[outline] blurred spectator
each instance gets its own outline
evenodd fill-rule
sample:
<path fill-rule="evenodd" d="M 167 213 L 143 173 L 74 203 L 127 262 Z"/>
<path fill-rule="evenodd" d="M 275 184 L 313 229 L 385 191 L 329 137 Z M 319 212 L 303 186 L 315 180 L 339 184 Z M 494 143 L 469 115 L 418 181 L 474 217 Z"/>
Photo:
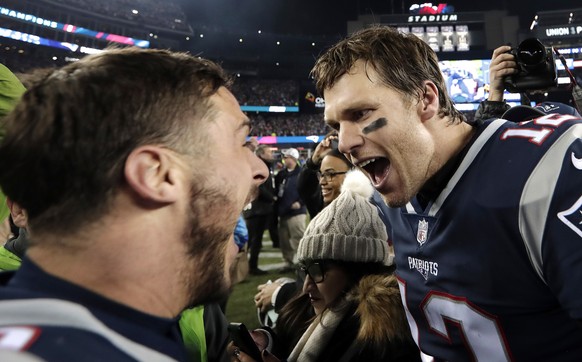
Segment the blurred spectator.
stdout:
<path fill-rule="evenodd" d="M 280 270 L 280 272 L 289 272 L 295 270 L 296 257 L 296 253 L 299 242 L 305 230 L 307 210 L 299 195 L 297 187 L 297 179 L 301 169 L 299 162 L 299 153 L 297 149 L 293 148 L 282 150 L 284 160 L 285 168 L 278 173 L 275 178 L 275 186 L 278 191 L 276 205 L 279 218 L 279 238 L 281 251 L 285 262 L 285 267 Z"/>
<path fill-rule="evenodd" d="M 267 145 L 259 145 L 255 151 L 255 153 L 266 165 L 269 169 L 270 173 L 266 181 L 259 186 L 259 193 L 256 199 L 249 205 L 245 209 L 244 214 L 248 229 L 250 254 L 249 263 L 249 272 L 255 276 L 268 273 L 258 268 L 258 260 L 262 245 L 263 234 L 272 222 L 272 219 L 277 217 L 274 206 L 276 199 L 275 182 L 272 169 L 274 158 L 271 147 Z"/>

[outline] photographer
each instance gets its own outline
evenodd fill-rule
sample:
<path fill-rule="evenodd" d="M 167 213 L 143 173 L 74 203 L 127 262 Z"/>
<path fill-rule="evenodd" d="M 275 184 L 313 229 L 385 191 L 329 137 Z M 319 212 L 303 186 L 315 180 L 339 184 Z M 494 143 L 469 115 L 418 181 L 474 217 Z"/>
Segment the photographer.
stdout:
<path fill-rule="evenodd" d="M 510 53 L 511 47 L 507 45 L 503 45 L 494 50 L 489 69 L 489 83 L 490 87 L 488 99 L 480 104 L 475 116 L 475 121 L 501 117 L 510 107 L 503 98 L 505 87 L 504 81 L 505 77 L 518 73 L 518 66 L 514 55 Z"/>
<path fill-rule="evenodd" d="M 504 91 L 508 83 L 508 77 L 513 77 L 520 72 L 520 67 L 516 59 L 515 51 L 508 45 L 503 45 L 494 50 L 489 69 L 490 90 L 488 100 L 481 102 L 474 119 L 483 121 L 490 118 L 503 118 L 515 122 L 520 122 L 551 113 L 580 116 L 576 109 L 566 104 L 555 102 L 543 102 L 533 108 L 525 105 L 512 108 L 503 99 Z"/>

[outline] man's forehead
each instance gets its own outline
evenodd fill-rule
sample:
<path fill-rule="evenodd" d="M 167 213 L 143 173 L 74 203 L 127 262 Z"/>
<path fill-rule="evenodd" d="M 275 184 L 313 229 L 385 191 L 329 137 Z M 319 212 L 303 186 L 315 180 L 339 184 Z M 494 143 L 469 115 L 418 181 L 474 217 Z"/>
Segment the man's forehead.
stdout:
<path fill-rule="evenodd" d="M 221 87 L 215 94 L 209 97 L 215 112 L 228 115 L 228 118 L 232 120 L 233 124 L 236 129 L 249 129 L 252 127 L 249 118 L 242 111 L 238 102 L 232 93 L 226 87 Z"/>

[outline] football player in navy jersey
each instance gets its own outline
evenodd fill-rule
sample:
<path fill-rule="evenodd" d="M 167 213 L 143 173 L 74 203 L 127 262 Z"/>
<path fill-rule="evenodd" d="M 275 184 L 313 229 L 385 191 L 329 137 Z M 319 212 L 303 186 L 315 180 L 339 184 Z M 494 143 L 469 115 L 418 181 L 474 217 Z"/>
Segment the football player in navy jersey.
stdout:
<path fill-rule="evenodd" d="M 248 147 L 249 121 L 228 89 L 228 78 L 220 67 L 212 62 L 185 54 L 159 50 L 128 48 L 107 50 L 61 68 L 38 80 L 23 96 L 19 104 L 2 122 L 6 132 L 0 146 L 0 185 L 5 194 L 25 209 L 28 217 L 29 245 L 18 272 L 0 275 L 0 361 L 14 361 L 12 354 L 21 352 L 49 361 L 184 361 L 188 359 L 178 324 L 179 316 L 185 308 L 220 300 L 227 295 L 232 284 L 229 272 L 237 252 L 233 231 L 244 206 L 256 195 L 258 187 L 269 176 L 266 166 Z M 30 360 L 22 355 L 17 360 Z"/>
<path fill-rule="evenodd" d="M 519 123 L 496 118 L 468 124 L 449 99 L 435 53 L 421 39 L 388 27 L 376 26 L 355 33 L 330 48 L 317 61 L 312 72 L 319 90 L 325 99 L 325 121 L 339 132 L 339 149 L 367 174 L 388 205 L 389 235 L 394 244 L 401 293 L 412 333 L 426 361 L 579 361 L 582 353 L 582 187 L 582 122 L 577 115 L 547 114 Z"/>

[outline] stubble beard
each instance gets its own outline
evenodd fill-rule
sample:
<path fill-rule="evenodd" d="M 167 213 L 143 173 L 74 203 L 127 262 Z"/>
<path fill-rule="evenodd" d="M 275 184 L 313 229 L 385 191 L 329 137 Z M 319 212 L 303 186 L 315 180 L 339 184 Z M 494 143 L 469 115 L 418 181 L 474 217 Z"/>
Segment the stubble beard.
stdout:
<path fill-rule="evenodd" d="M 232 282 L 230 276 L 235 265 L 230 265 L 230 270 L 226 270 L 226 259 L 229 247 L 229 243 L 234 242 L 232 236 L 239 216 L 242 211 L 233 202 L 234 196 L 222 187 L 216 185 L 224 185 L 206 179 L 205 185 L 201 187 L 192 182 L 189 216 L 184 232 L 184 237 L 190 269 L 182 277 L 187 287 L 189 305 L 193 306 L 223 301 L 229 296 L 232 290 Z M 250 190 L 245 204 L 253 200 L 258 194 L 258 187 L 255 186 Z M 228 222 L 229 215 L 233 216 L 232 221 Z"/>
<path fill-rule="evenodd" d="M 225 218 L 232 213 L 230 199 L 226 193 L 213 186 L 209 188 L 196 186 L 193 182 L 192 188 L 189 213 L 184 232 L 184 240 L 189 261 L 187 269 L 182 277 L 186 285 L 189 303 L 192 306 L 211 303 L 223 300 L 228 296 L 231 287 L 225 272 L 225 257 L 228 244 L 231 240 L 231 236 L 234 230 L 235 224 L 225 222 Z"/>

